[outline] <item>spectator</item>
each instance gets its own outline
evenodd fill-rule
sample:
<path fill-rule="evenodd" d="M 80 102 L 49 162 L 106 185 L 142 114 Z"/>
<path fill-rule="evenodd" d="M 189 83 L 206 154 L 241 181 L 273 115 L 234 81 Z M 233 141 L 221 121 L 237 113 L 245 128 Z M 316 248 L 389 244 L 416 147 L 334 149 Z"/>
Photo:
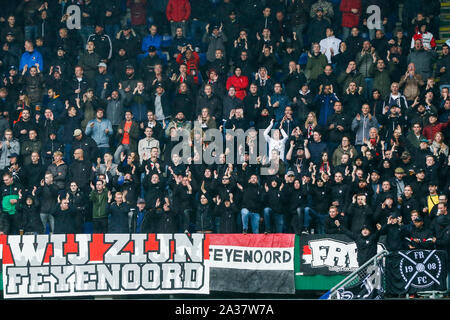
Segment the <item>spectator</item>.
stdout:
<path fill-rule="evenodd" d="M 99 152 L 99 156 L 102 157 L 104 153 L 109 152 L 110 147 L 109 142 L 109 137 L 113 135 L 113 131 L 111 122 L 107 119 L 103 118 L 104 114 L 104 110 L 100 108 L 96 110 L 96 118 L 88 122 L 86 128 L 85 132 L 86 136 L 90 136 L 94 140 L 97 145 Z"/>
<path fill-rule="evenodd" d="M 186 36 L 186 31 L 187 27 L 186 25 L 191 13 L 191 6 L 189 0 L 169 0 L 167 5 L 166 12 L 167 19 L 170 23 L 172 37 L 175 37 L 177 27 L 182 27 L 183 36 Z"/>

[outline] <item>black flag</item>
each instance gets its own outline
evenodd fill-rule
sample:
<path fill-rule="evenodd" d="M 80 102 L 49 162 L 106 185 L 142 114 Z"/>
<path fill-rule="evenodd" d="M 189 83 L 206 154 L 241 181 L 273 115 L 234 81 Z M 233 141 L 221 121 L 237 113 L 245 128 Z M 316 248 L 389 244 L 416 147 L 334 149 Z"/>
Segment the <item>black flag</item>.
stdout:
<path fill-rule="evenodd" d="M 446 283 L 447 271 L 447 259 L 446 252 L 434 250 L 411 250 L 409 251 L 399 251 L 394 253 L 390 253 L 386 258 L 386 293 L 391 294 L 413 294 L 418 292 L 431 291 L 446 291 L 447 287 Z"/>

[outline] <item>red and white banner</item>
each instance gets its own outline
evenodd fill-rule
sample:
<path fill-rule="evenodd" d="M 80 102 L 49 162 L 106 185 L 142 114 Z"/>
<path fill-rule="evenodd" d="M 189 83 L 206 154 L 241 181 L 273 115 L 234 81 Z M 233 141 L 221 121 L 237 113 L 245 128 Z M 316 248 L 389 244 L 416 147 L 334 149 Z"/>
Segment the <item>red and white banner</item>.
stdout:
<path fill-rule="evenodd" d="M 99 295 L 192 293 L 201 294 L 209 294 L 209 265 L 204 256 L 208 249 L 203 234 L 76 234 L 54 234 L 51 235 L 0 236 L 0 245 L 3 245 L 3 281 L 5 298 L 21 298 L 44 297 Z"/>
<path fill-rule="evenodd" d="M 271 234 L 267 235 L 261 234 L 244 235 L 240 234 L 207 234 L 207 240 L 209 246 L 210 274 L 211 280 L 210 289 L 214 291 L 225 291 L 249 293 L 295 293 L 294 268 L 294 258 L 295 234 Z"/>

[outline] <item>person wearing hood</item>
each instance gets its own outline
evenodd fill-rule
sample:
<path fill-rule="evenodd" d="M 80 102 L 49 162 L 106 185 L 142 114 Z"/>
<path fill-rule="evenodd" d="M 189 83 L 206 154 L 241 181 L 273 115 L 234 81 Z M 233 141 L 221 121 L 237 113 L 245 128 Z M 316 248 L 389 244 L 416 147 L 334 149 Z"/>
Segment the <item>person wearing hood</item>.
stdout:
<path fill-rule="evenodd" d="M 381 226 L 380 224 L 376 224 L 377 231 L 372 233 L 368 225 L 363 225 L 359 228 L 357 232 L 353 232 L 342 226 L 339 221 L 334 222 L 340 229 L 340 231 L 355 241 L 357 249 L 357 257 L 358 265 L 361 266 L 377 254 L 377 249 Z"/>
<path fill-rule="evenodd" d="M 307 83 L 304 83 L 301 88 L 293 99 L 292 107 L 296 110 L 294 112 L 299 122 L 302 123 L 306 122 L 311 109 L 312 109 L 315 96 Z"/>
<path fill-rule="evenodd" d="M 196 222 L 195 224 L 197 233 L 212 233 L 213 227 L 213 221 L 212 219 L 214 207 L 213 206 L 212 201 L 207 194 L 203 193 L 200 196 L 200 202 L 197 206 L 196 213 Z"/>
<path fill-rule="evenodd" d="M 239 211 L 233 199 L 234 198 L 233 193 L 229 193 L 228 196 L 223 199 L 221 199 L 219 195 L 216 198 L 216 206 L 214 210 L 214 216 L 220 218 L 218 233 L 227 234 L 232 233 L 236 233 L 236 218 Z"/>
<path fill-rule="evenodd" d="M 24 234 L 43 234 L 44 230 L 39 214 L 39 206 L 40 204 L 37 198 L 30 193 L 28 193 L 22 196 L 22 192 L 19 192 L 19 202 L 17 208 L 17 213 L 20 218 L 19 231 L 23 230 Z"/>
<path fill-rule="evenodd" d="M 265 207 L 263 211 L 264 215 L 265 234 L 271 233 L 273 229 L 277 233 L 283 233 L 285 225 L 285 211 L 281 199 L 283 195 L 282 191 L 283 191 L 284 184 L 279 185 L 279 182 L 277 178 L 272 178 L 269 182 L 269 186 L 266 182 L 264 186 L 265 192 L 262 196 L 263 202 L 265 203 Z M 274 228 L 272 228 L 272 219 L 274 223 Z"/>

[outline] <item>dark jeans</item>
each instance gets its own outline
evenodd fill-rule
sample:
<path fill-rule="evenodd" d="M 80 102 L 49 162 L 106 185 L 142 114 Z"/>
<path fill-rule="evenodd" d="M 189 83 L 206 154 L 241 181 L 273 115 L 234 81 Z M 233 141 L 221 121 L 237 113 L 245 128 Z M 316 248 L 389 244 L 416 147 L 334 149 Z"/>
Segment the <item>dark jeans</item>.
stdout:
<path fill-rule="evenodd" d="M 293 229 L 295 234 L 299 234 L 301 233 L 303 229 L 304 213 L 304 209 L 300 207 L 299 207 L 293 215 L 293 217 L 291 223 Z"/>
<path fill-rule="evenodd" d="M 181 221 L 180 222 L 180 226 L 182 226 L 182 230 L 180 231 L 184 232 L 186 230 L 190 231 L 189 230 L 190 224 L 190 217 L 192 213 L 192 210 L 190 209 L 184 209 L 181 214 L 180 217 Z"/>
<path fill-rule="evenodd" d="M 275 226 L 275 229 L 276 233 L 283 233 L 284 225 L 284 215 L 276 212 L 271 209 L 271 208 L 267 207 L 265 208 L 264 209 L 264 216 L 265 232 L 271 232 L 272 218 L 273 218 Z"/>
<path fill-rule="evenodd" d="M 311 226 L 311 220 L 314 220 L 316 224 L 317 229 L 316 233 L 320 234 L 324 234 L 325 233 L 325 229 L 324 224 L 326 216 L 327 218 L 328 213 L 324 213 L 318 212 L 309 207 L 305 207 L 304 223 L 304 227 L 308 230 Z"/>
<path fill-rule="evenodd" d="M 107 233 L 108 231 L 108 218 L 94 218 L 93 221 L 93 232 L 96 233 Z"/>

